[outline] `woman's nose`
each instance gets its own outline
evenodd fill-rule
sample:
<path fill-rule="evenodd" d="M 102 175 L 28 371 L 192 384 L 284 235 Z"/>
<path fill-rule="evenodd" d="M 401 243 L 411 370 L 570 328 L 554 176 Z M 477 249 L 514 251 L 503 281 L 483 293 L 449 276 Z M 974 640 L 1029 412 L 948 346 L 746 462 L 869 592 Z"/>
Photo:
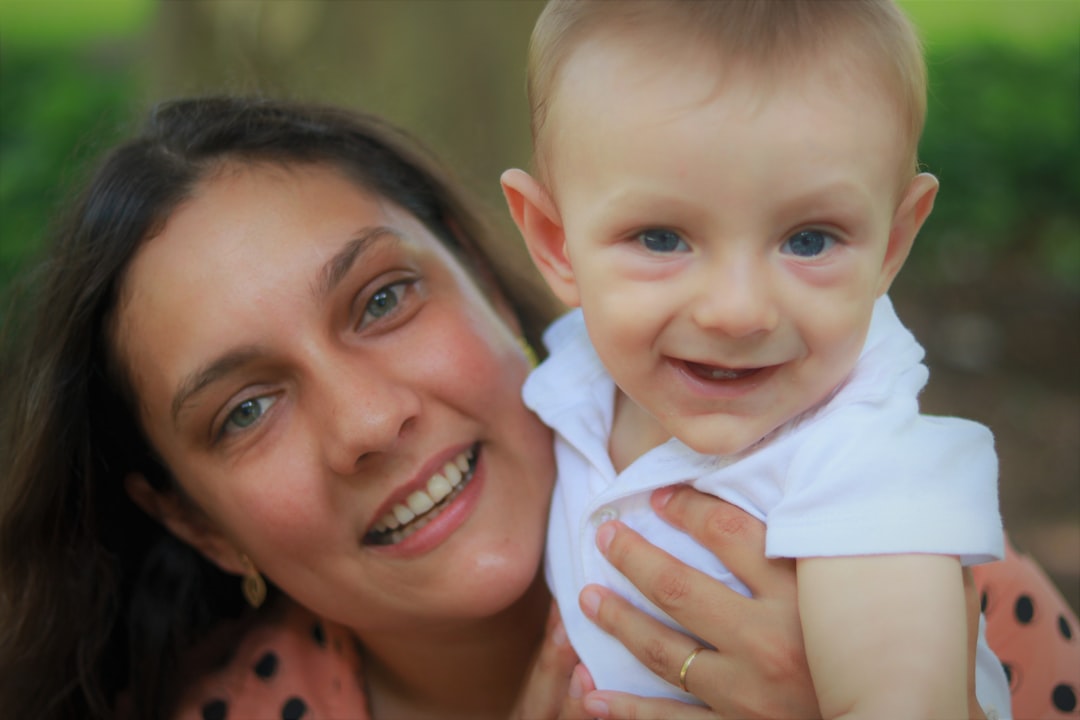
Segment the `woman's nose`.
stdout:
<path fill-rule="evenodd" d="M 328 466 L 339 475 L 354 474 L 363 459 L 391 450 L 412 428 L 421 410 L 421 395 L 409 382 L 381 363 L 353 360 L 336 364 L 321 384 L 320 396 L 322 408 L 313 408 L 313 412 L 322 414 L 320 443 Z"/>
<path fill-rule="evenodd" d="M 753 262 L 735 262 L 716 263 L 704 270 L 696 280 L 697 286 L 692 311 L 693 318 L 699 327 L 711 332 L 720 333 L 733 338 L 741 338 L 775 330 L 779 320 L 779 310 L 767 271 Z"/>

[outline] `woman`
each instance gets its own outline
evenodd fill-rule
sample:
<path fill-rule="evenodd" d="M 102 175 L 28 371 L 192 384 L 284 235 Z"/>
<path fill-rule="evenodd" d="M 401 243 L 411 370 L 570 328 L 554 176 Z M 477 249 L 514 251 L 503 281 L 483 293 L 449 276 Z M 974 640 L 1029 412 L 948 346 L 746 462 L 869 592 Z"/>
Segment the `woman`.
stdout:
<path fill-rule="evenodd" d="M 520 403 L 518 390 L 530 366 L 518 338 L 535 343 L 551 311 L 527 283 L 504 270 L 478 217 L 433 162 L 380 122 L 334 110 L 232 98 L 168 103 L 153 113 L 145 133 L 108 154 L 62 229 L 44 277 L 23 365 L 7 373 L 3 466 L 9 470 L 0 492 L 0 702 L 13 717 L 224 717 L 263 713 L 262 693 L 285 674 L 286 657 L 265 651 L 268 637 L 290 642 L 302 633 L 337 659 L 307 683 L 326 683 L 319 697 L 269 697 L 281 717 L 507 717 L 670 715 L 673 707 L 590 690 L 554 618 L 539 567 L 552 467 L 549 433 Z M 735 511 L 680 490 L 659 512 L 697 534 L 755 591 L 754 601 L 730 594 L 619 528 L 608 557 L 686 627 L 724 628 L 706 639 L 717 650 L 690 655 L 698 642 L 658 626 L 607 593 L 590 613 L 669 682 L 685 681 L 688 672 L 714 677 L 706 702 L 728 716 L 809 716 L 817 712 L 800 646 L 791 569 L 762 560 L 761 530 Z"/>

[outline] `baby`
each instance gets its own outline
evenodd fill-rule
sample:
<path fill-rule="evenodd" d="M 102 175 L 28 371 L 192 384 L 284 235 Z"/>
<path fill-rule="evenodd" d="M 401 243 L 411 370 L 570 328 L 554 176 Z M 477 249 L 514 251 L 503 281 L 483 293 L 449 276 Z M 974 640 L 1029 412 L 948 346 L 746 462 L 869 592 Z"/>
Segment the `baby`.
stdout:
<path fill-rule="evenodd" d="M 898 320 L 886 294 L 934 203 L 938 181 L 917 169 L 916 153 L 926 107 L 925 67 L 916 33 L 893 2 L 864 0 L 632 1 L 553 0 L 534 28 L 529 70 L 536 176 L 514 169 L 503 174 L 503 193 L 536 265 L 560 300 L 576 309 L 552 325 L 544 339 L 552 355 L 527 381 L 524 400 L 556 431 L 559 475 L 549 527 L 547 571 L 571 640 L 599 687 L 692 700 L 692 663 L 711 648 L 695 649 L 680 669 L 681 692 L 656 677 L 582 615 L 577 595 L 591 581 L 607 584 L 674 625 L 608 565 L 594 544 L 598 527 L 615 517 L 692 565 L 749 593 L 701 547 L 657 518 L 648 505 L 652 489 L 683 482 L 737 504 L 767 523 L 767 555 L 796 559 L 800 613 L 810 669 L 824 717 L 967 718 L 967 639 L 962 567 L 1004 555 L 992 435 L 973 421 L 920 415 L 916 398 L 928 379 L 922 348 Z M 1008 716 L 1007 685 L 1000 666 L 981 638 L 976 655 L 979 701 L 989 714 Z"/>

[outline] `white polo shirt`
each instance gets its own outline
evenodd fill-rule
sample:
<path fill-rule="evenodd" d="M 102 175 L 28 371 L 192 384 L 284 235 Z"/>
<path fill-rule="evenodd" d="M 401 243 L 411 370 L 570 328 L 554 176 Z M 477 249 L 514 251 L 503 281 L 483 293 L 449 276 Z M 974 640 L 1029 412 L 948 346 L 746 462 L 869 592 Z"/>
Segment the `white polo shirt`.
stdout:
<path fill-rule="evenodd" d="M 608 563 L 595 547 L 595 529 L 607 519 L 620 519 L 662 549 L 748 595 L 748 590 L 707 550 L 657 517 L 648 504 L 652 489 L 683 482 L 735 504 L 767 523 L 766 554 L 770 557 L 836 556 L 905 553 L 933 553 L 959 556 L 966 565 L 1003 558 L 1003 535 L 997 500 L 997 462 L 991 433 L 984 426 L 962 419 L 919 415 L 917 397 L 927 380 L 922 348 L 898 320 L 887 297 L 877 303 L 868 336 L 856 368 L 825 404 L 783 426 L 754 449 L 732 457 L 703 456 L 674 439 L 649 451 L 616 475 L 607 452 L 616 389 L 590 343 L 579 309 L 555 321 L 544 335 L 551 356 L 529 376 L 523 391 L 525 402 L 555 431 L 558 474 L 548 531 L 546 572 L 572 643 L 600 688 L 695 701 L 645 668 L 624 647 L 585 618 L 578 605 L 578 593 L 588 582 L 604 584 L 672 627 L 678 627 Z M 978 681 L 980 702 L 1008 717 L 1008 685 L 999 663 L 980 637 Z"/>

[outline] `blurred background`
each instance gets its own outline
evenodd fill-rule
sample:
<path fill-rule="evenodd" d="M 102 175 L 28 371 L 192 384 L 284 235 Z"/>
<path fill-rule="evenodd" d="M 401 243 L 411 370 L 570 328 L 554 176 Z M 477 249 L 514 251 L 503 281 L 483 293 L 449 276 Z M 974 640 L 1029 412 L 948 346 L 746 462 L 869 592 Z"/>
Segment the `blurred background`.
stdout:
<path fill-rule="evenodd" d="M 1016 545 L 1037 558 L 1075 609 L 1080 609 L 1080 107 L 1080 4 L 1074 0 L 907 0 L 902 3 L 921 29 L 926 43 L 931 81 L 930 110 L 921 159 L 943 182 L 936 207 L 892 293 L 899 312 L 927 347 L 932 379 L 923 401 L 928 412 L 968 416 L 993 428 L 1001 461 L 1001 495 L 1005 522 Z M 528 165 L 530 155 L 523 65 L 528 36 L 541 3 L 530 0 L 6 0 L 0 4 L 0 295 L 9 296 L 33 279 L 29 271 L 52 218 L 93 156 L 136 128 L 143 112 L 158 99 L 211 92 L 258 93 L 335 103 L 379 113 L 412 132 L 433 148 L 490 207 L 513 248 L 517 240 L 499 194 L 498 177 L 503 168 Z M 7 300 L 0 304 L 0 324 L 11 311 Z"/>

